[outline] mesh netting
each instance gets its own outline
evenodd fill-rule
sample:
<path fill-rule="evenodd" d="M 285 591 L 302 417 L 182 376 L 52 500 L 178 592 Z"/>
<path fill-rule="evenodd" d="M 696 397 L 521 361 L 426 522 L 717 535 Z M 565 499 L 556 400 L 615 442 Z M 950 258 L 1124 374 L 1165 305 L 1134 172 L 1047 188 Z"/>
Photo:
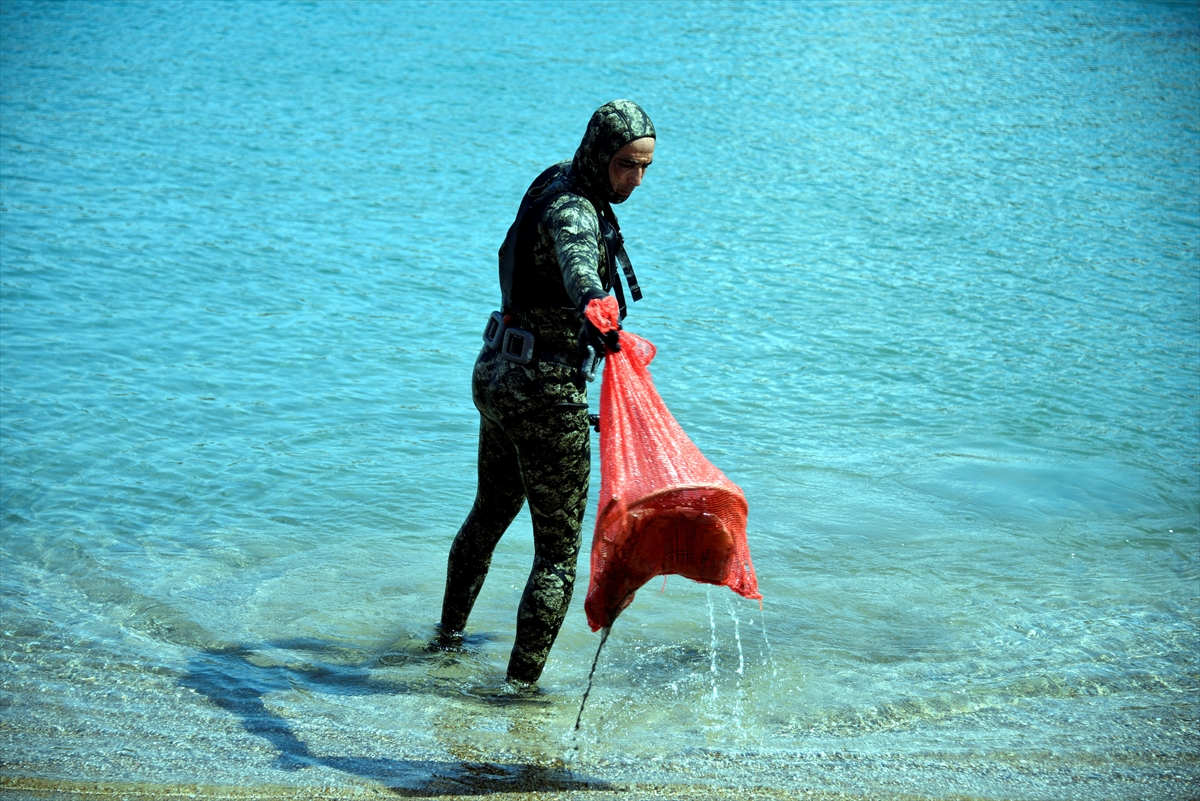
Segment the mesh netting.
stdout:
<path fill-rule="evenodd" d="M 606 355 L 600 403 L 601 490 L 591 555 L 591 578 L 584 607 L 592 631 L 609 626 L 632 601 L 636 590 L 657 575 L 677 574 L 699 582 L 726 586 L 746 598 L 761 599 L 746 539 L 747 504 L 741 489 L 706 459 L 678 425 L 654 387 L 648 368 L 656 350 L 651 342 L 625 331 L 619 332 L 621 351 Z"/>

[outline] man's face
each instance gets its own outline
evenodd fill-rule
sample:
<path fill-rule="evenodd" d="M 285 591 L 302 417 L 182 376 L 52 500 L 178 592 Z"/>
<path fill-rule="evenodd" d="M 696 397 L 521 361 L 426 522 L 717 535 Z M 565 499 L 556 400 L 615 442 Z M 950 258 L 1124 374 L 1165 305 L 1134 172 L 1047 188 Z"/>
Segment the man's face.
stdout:
<path fill-rule="evenodd" d="M 618 196 L 615 202 L 620 203 L 627 199 L 636 187 L 640 185 L 645 175 L 646 170 L 652 163 L 656 139 L 650 137 L 644 137 L 629 142 L 616 153 L 609 164 L 609 179 L 613 192 Z"/>

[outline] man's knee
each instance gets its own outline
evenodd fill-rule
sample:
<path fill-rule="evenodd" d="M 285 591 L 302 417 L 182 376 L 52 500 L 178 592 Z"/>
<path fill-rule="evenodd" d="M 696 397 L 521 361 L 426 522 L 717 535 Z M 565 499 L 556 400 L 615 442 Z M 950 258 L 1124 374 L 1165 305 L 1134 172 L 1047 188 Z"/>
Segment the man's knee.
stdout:
<path fill-rule="evenodd" d="M 546 610 L 550 611 L 549 621 L 561 610 L 565 613 L 565 608 L 569 605 L 576 576 L 576 561 L 578 550 L 573 553 L 564 554 L 564 559 L 552 562 L 546 559 L 540 554 L 536 557 L 527 587 L 531 603 L 523 603 L 520 612 L 521 617 L 544 614 Z"/>

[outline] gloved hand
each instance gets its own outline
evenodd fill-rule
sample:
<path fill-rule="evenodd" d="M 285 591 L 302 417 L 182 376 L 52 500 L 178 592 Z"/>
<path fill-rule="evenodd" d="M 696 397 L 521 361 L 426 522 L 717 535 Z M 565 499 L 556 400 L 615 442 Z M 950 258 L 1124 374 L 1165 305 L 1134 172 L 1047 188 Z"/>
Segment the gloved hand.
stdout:
<path fill-rule="evenodd" d="M 584 308 L 584 333 L 588 343 L 601 355 L 605 349 L 616 353 L 620 350 L 619 336 L 620 322 L 619 305 L 614 297 L 608 295 L 591 299 Z"/>

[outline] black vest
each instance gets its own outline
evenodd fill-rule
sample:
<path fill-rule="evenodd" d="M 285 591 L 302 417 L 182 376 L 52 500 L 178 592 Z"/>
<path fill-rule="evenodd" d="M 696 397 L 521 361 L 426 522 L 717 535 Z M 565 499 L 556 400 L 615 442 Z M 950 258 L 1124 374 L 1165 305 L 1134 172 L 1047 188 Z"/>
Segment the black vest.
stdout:
<path fill-rule="evenodd" d="M 499 251 L 499 277 L 502 295 L 503 311 L 509 313 L 525 310 L 554 308 L 578 311 L 570 298 L 562 281 L 538 282 L 532 279 L 530 268 L 538 225 L 546 209 L 555 198 L 570 191 L 570 185 L 563 180 L 551 188 L 568 168 L 566 163 L 553 165 L 538 176 L 524 195 L 516 216 Z M 641 292 L 623 246 L 623 239 L 612 211 L 605 208 L 598 216 L 607 262 L 602 281 L 605 290 L 615 289 L 622 319 L 626 316 L 624 295 L 616 268 L 618 259 L 630 285 L 631 295 L 635 301 L 641 299 Z"/>

